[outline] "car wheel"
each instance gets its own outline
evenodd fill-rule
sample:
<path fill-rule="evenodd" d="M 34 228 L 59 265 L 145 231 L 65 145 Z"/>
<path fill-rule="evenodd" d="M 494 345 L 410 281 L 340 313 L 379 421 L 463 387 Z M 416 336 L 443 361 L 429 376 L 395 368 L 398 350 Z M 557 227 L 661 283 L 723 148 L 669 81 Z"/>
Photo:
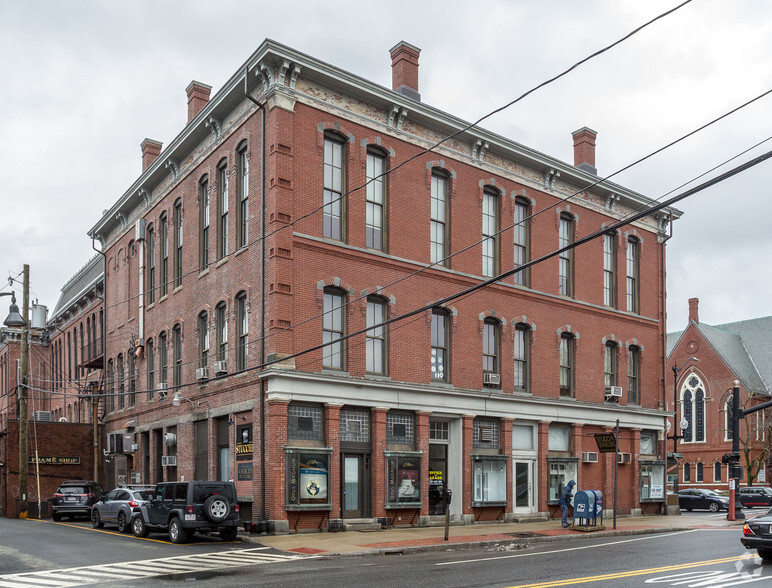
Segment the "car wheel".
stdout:
<path fill-rule="evenodd" d="M 100 515 L 97 509 L 93 509 L 91 515 L 91 520 L 92 526 L 96 529 L 100 529 L 104 527 L 104 523 L 101 519 Z"/>
<path fill-rule="evenodd" d="M 238 532 L 238 527 L 228 527 L 220 530 L 220 536 L 223 541 L 233 541 L 237 538 Z"/>
<path fill-rule="evenodd" d="M 719 503 L 715 502 L 710 502 L 709 507 L 710 512 L 717 512 L 721 509 Z"/>
<path fill-rule="evenodd" d="M 175 517 L 170 521 L 169 526 L 169 537 L 171 542 L 175 544 L 179 544 L 184 543 L 187 539 L 187 534 L 186 530 L 182 528 L 179 518 Z"/>
<path fill-rule="evenodd" d="M 57 513 L 53 513 L 52 516 L 53 521 L 55 522 L 59 522 L 61 519 L 61 515 Z"/>
<path fill-rule="evenodd" d="M 768 561 L 772 561 L 772 549 L 757 549 L 757 552 L 759 556 L 762 560 Z"/>
<path fill-rule="evenodd" d="M 213 495 L 206 499 L 204 503 L 204 512 L 206 517 L 213 523 L 219 523 L 226 519 L 230 513 L 230 506 L 227 500 L 218 495 Z"/>
<path fill-rule="evenodd" d="M 125 512 L 119 512 L 117 519 L 117 529 L 119 533 L 125 533 L 128 529 L 128 524 L 126 518 Z"/>
<path fill-rule="evenodd" d="M 137 537 L 143 538 L 147 537 L 149 533 L 149 529 L 145 523 L 141 515 L 138 515 L 133 518 L 131 523 L 131 527 L 133 534 Z"/>

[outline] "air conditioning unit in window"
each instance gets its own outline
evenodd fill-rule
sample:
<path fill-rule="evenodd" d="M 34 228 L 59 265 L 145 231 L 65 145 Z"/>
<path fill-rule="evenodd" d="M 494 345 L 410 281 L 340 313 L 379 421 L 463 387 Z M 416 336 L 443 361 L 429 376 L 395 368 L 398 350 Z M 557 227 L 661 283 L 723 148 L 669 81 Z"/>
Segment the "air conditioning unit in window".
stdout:
<path fill-rule="evenodd" d="M 34 421 L 41 422 L 52 422 L 53 420 L 52 411 L 34 411 L 33 415 Z"/>
<path fill-rule="evenodd" d="M 494 373 L 483 373 L 483 385 L 500 385 L 500 374 Z"/>
<path fill-rule="evenodd" d="M 124 436 L 120 433 L 112 433 L 107 435 L 107 453 L 123 453 L 123 440 Z"/>
<path fill-rule="evenodd" d="M 162 456 L 162 467 L 175 467 L 177 464 L 177 457 L 175 456 Z"/>
<path fill-rule="evenodd" d="M 205 380 L 209 378 L 209 372 L 208 367 L 204 367 L 202 368 L 197 368 L 196 371 L 196 379 L 199 380 Z"/>
<path fill-rule="evenodd" d="M 630 464 L 632 461 L 632 454 L 630 453 L 625 453 L 621 452 L 618 454 L 618 458 L 617 463 L 620 464 Z"/>
<path fill-rule="evenodd" d="M 159 396 L 159 398 L 162 399 L 166 397 L 168 392 L 168 384 L 164 382 L 158 383 L 157 388 L 157 389 Z"/>
<path fill-rule="evenodd" d="M 220 361 L 216 361 L 214 366 L 214 370 L 216 375 L 222 375 L 228 373 L 227 365 L 227 361 L 222 360 Z"/>
<path fill-rule="evenodd" d="M 606 398 L 622 398 L 622 386 L 605 386 L 605 394 Z"/>
<path fill-rule="evenodd" d="M 581 461 L 584 463 L 598 463 L 598 452 L 582 452 L 582 457 Z"/>

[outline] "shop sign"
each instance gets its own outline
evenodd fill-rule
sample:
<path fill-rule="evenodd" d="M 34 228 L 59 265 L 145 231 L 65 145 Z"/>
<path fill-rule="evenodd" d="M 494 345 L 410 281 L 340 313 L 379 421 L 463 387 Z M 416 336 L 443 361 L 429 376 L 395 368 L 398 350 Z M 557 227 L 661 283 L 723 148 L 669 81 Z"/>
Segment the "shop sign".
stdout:
<path fill-rule="evenodd" d="M 40 456 L 36 458 L 35 456 L 29 456 L 29 463 L 35 463 L 43 465 L 80 465 L 80 457 L 45 456 Z"/>
<path fill-rule="evenodd" d="M 248 460 L 252 460 L 253 448 L 253 443 L 241 443 L 236 445 L 236 461 Z"/>
<path fill-rule="evenodd" d="M 237 481 L 253 481 L 253 462 L 242 462 L 237 464 Z"/>
<path fill-rule="evenodd" d="M 597 446 L 600 453 L 611 453 L 616 452 L 616 436 L 612 433 L 599 433 L 594 435 Z"/>

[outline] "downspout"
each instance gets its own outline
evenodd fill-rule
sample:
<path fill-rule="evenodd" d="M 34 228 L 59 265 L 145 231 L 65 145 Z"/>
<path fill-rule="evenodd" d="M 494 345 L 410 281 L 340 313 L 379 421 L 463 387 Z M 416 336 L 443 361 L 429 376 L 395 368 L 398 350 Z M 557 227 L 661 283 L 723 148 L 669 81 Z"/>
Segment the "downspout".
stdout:
<path fill-rule="evenodd" d="M 666 404 L 667 392 L 666 394 L 667 385 L 665 381 L 667 358 L 666 354 L 667 348 L 666 307 L 666 301 L 667 289 L 663 288 L 665 291 L 662 301 L 663 333 L 663 339 L 661 345 L 661 357 L 664 359 L 662 379 L 663 383 L 663 405 Z M 662 278 L 663 276 L 663 287 L 666 285 L 666 243 L 673 235 L 673 215 L 671 211 L 669 222 L 669 233 L 662 238 L 660 259 Z M 668 514 L 667 493 L 667 479 L 668 475 L 667 450 L 667 416 L 664 416 L 664 423 L 665 439 L 663 443 L 663 459 L 665 463 L 665 478 L 664 482 L 665 492 L 665 514 Z M 676 475 L 678 475 L 678 467 L 676 464 Z M 673 435 L 677 434 L 673 426 Z M 676 411 L 675 405 L 672 410 Z M 675 426 L 675 416 L 673 422 Z"/>
<path fill-rule="evenodd" d="M 100 326 L 100 333 L 102 341 L 102 360 L 103 362 L 102 375 L 103 382 L 105 378 L 106 344 L 106 336 L 105 332 L 107 308 L 106 301 L 106 293 L 107 289 L 106 276 L 107 269 L 106 264 L 106 254 L 94 246 L 94 239 L 92 236 L 92 249 L 103 256 L 104 268 L 103 279 L 102 314 L 102 318 Z M 99 448 L 100 440 L 98 424 L 98 399 L 92 398 L 93 445 L 94 461 L 94 480 L 99 482 L 99 457 L 100 453 Z M 97 289 L 95 285 L 95 295 L 99 297 Z M 96 392 L 92 387 L 92 396 Z"/>
<path fill-rule="evenodd" d="M 248 86 L 249 72 L 247 66 L 245 72 L 244 92 L 246 97 L 258 107 L 261 113 L 260 166 L 259 196 L 261 209 L 260 258 L 260 328 L 259 360 L 261 367 L 265 362 L 265 335 L 266 313 L 265 284 L 266 267 L 265 256 L 265 216 L 266 212 L 265 191 L 265 150 L 266 128 L 266 111 L 264 106 L 249 94 Z M 260 381 L 259 415 L 260 421 L 261 490 L 261 511 L 260 516 L 262 531 L 267 531 L 266 494 L 266 463 L 265 402 L 266 384 L 265 379 L 261 376 Z"/>

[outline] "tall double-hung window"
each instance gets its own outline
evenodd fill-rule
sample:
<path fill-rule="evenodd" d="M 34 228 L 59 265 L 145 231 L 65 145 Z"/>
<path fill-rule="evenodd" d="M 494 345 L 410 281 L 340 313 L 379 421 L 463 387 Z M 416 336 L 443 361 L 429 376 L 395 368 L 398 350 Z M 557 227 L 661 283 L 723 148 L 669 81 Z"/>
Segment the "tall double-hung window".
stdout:
<path fill-rule="evenodd" d="M 372 296 L 367 299 L 366 319 L 368 330 L 366 332 L 366 372 L 373 374 L 386 374 L 386 327 L 382 325 L 386 318 L 386 301 L 379 297 Z"/>
<path fill-rule="evenodd" d="M 217 352 L 217 361 L 227 361 L 228 328 L 227 321 L 227 311 L 225 302 L 221 302 L 216 306 Z"/>
<path fill-rule="evenodd" d="M 608 307 L 616 307 L 616 267 L 617 263 L 616 254 L 616 235 L 609 234 L 605 234 L 603 238 L 604 282 L 604 305 Z"/>
<path fill-rule="evenodd" d="M 382 251 L 385 251 L 385 229 L 386 179 L 384 175 L 386 168 L 386 158 L 384 154 L 378 151 L 368 150 L 366 165 L 366 247 Z"/>
<path fill-rule="evenodd" d="M 218 167 L 218 179 L 217 200 L 218 213 L 217 258 L 221 259 L 228 254 L 228 215 L 229 205 L 228 201 L 229 195 L 229 179 L 227 166 L 227 162 L 223 160 Z"/>
<path fill-rule="evenodd" d="M 342 139 L 332 134 L 327 134 L 324 141 L 324 184 L 323 233 L 324 237 L 337 240 L 343 240 L 344 201 L 345 169 L 344 161 L 345 147 Z"/>
<path fill-rule="evenodd" d="M 449 266 L 448 251 L 448 178 L 439 172 L 434 172 L 431 178 L 431 226 L 430 233 L 431 248 L 430 257 L 431 263 Z"/>
<path fill-rule="evenodd" d="M 573 249 L 568 249 L 559 253 L 559 294 L 566 296 L 574 296 L 574 284 L 573 277 L 574 273 L 573 260 Z M 562 249 L 574 243 L 574 219 L 570 214 L 561 213 L 559 223 L 559 248 Z"/>
<path fill-rule="evenodd" d="M 236 368 L 239 372 L 247 368 L 248 350 L 248 332 L 249 334 L 248 322 L 247 301 L 245 292 L 240 292 L 236 297 L 237 339 Z"/>
<path fill-rule="evenodd" d="M 146 263 L 148 268 L 147 275 L 147 288 L 148 304 L 152 304 L 155 302 L 156 274 L 155 241 L 154 237 L 155 233 L 153 224 L 149 224 L 147 228 L 146 235 L 147 244 L 146 251 L 147 259 Z"/>
<path fill-rule="evenodd" d="M 524 392 L 529 391 L 529 363 L 530 341 L 530 327 L 526 324 L 520 323 L 515 326 L 514 341 L 514 390 Z"/>
<path fill-rule="evenodd" d="M 495 190 L 489 189 L 485 189 L 483 195 L 482 222 L 482 275 L 488 277 L 494 277 L 498 272 L 498 262 L 499 240 L 498 234 L 499 226 L 499 195 Z"/>
<path fill-rule="evenodd" d="M 500 358 L 499 360 L 500 346 L 499 341 L 500 323 L 496 320 L 492 318 L 486 318 L 483 324 L 483 372 L 491 374 L 499 374 L 500 367 Z M 499 385 L 492 381 L 491 385 Z"/>
<path fill-rule="evenodd" d="M 239 147 L 237 152 L 238 196 L 237 225 L 237 249 L 248 245 L 249 241 L 248 229 L 249 213 L 249 159 L 247 153 L 247 144 L 243 143 Z"/>
<path fill-rule="evenodd" d="M 345 341 L 341 340 L 345 332 L 345 317 L 344 312 L 345 296 L 341 291 L 333 288 L 325 288 L 324 292 L 323 339 L 324 346 L 323 351 L 323 364 L 324 368 L 345 369 L 344 349 Z"/>
<path fill-rule="evenodd" d="M 204 368 L 208 367 L 208 363 L 210 344 L 208 321 L 208 314 L 206 311 L 202 311 L 199 315 L 198 320 L 199 342 L 199 368 Z"/>
<path fill-rule="evenodd" d="M 182 253 L 183 241 L 183 229 L 182 206 L 182 200 L 177 200 L 174 205 L 174 238 L 175 242 L 174 259 L 174 284 L 175 288 L 182 286 L 182 278 L 183 274 L 182 267 L 183 251 Z"/>
<path fill-rule="evenodd" d="M 449 318 L 446 312 L 439 310 L 434 310 L 432 314 L 431 329 L 431 379 L 437 381 L 449 381 Z"/>
<path fill-rule="evenodd" d="M 166 213 L 163 213 L 160 218 L 161 239 L 160 250 L 160 294 L 162 298 L 168 294 L 169 262 L 169 246 L 168 225 L 168 221 Z"/>
<path fill-rule="evenodd" d="M 513 238 L 514 242 L 514 269 L 519 268 L 530 261 L 529 248 L 530 222 L 530 202 L 521 196 L 515 199 L 514 216 Z M 518 270 L 514 275 L 514 283 L 525 286 L 529 286 L 529 273 L 528 268 Z"/>
<path fill-rule="evenodd" d="M 630 346 L 628 349 L 628 375 L 627 384 L 628 404 L 639 404 L 640 400 L 639 390 L 640 386 L 640 348 L 636 346 Z"/>
<path fill-rule="evenodd" d="M 562 333 L 560 339 L 560 396 L 569 397 L 574 396 L 574 336 L 570 333 Z"/>
<path fill-rule="evenodd" d="M 208 177 L 204 176 L 199 183 L 199 219 L 200 223 L 199 240 L 199 260 L 200 270 L 207 269 L 209 262 L 209 239 L 210 217 L 210 203 Z"/>
<path fill-rule="evenodd" d="M 630 312 L 639 312 L 639 296 L 640 244 L 637 239 L 632 237 L 628 239 L 627 248 L 627 310 Z"/>

